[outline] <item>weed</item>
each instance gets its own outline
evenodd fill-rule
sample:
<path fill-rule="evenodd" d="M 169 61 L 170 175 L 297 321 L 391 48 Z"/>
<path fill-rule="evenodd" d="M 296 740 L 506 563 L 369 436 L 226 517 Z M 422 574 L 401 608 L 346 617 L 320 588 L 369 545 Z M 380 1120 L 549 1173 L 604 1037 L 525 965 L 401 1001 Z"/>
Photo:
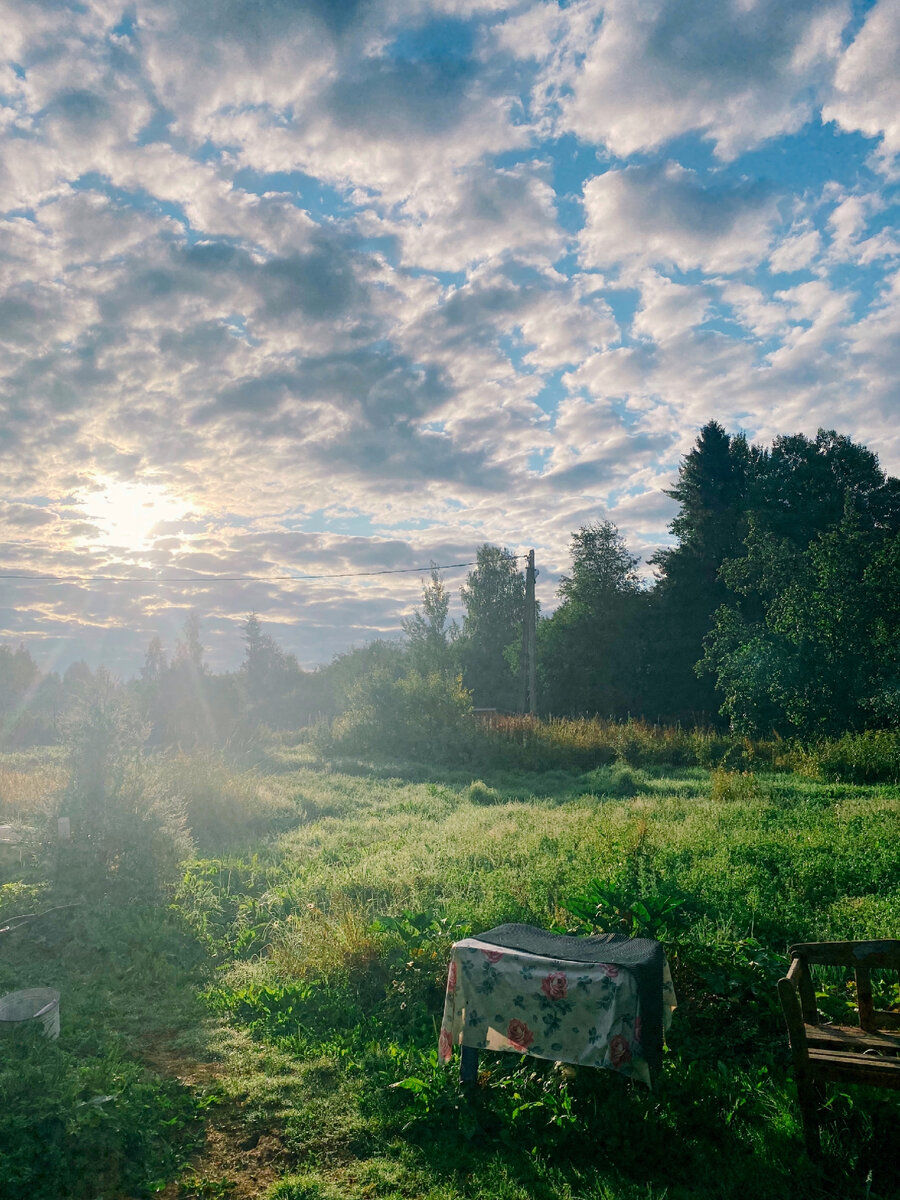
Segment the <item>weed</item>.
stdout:
<path fill-rule="evenodd" d="M 759 790 L 757 782 L 753 774 L 747 771 L 739 772 L 729 770 L 723 767 L 718 767 L 711 772 L 710 783 L 710 798 L 715 802 L 730 802 L 737 801 L 746 803 L 755 799 L 759 796 Z"/>
<path fill-rule="evenodd" d="M 233 1195 L 236 1189 L 236 1184 L 226 1178 L 212 1178 L 191 1173 L 179 1182 L 179 1188 L 178 1192 L 179 1200 L 229 1200 Z"/>
<path fill-rule="evenodd" d="M 474 780 L 464 792 L 465 798 L 471 803 L 481 805 L 490 805 L 499 803 L 503 800 L 497 790 L 489 786 L 480 780 Z"/>
<path fill-rule="evenodd" d="M 5 1101 L 0 1112 L 0 1178 L 9 1196 L 28 1196 L 30 1200 L 56 1200 L 63 1195 L 77 1200 L 148 1188 L 155 1179 L 171 1174 L 196 1143 L 199 1126 L 198 1111 L 187 1089 L 172 1081 L 164 1080 L 121 1058 L 113 1048 L 97 1058 L 84 1060 L 62 1042 L 50 1042 L 32 1029 L 10 1031 L 4 1034 L 0 1086 Z"/>

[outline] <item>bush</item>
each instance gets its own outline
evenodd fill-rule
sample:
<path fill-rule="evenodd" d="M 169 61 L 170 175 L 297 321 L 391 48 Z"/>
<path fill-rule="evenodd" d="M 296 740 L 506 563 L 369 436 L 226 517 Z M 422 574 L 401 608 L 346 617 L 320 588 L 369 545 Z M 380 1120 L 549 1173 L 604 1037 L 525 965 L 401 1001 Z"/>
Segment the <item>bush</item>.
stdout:
<path fill-rule="evenodd" d="M 329 738 L 321 746 L 331 755 L 386 758 L 409 758 L 433 762 L 455 761 L 472 752 L 476 732 L 470 693 L 463 689 L 460 678 L 437 672 L 426 675 L 414 669 L 396 679 L 391 671 L 377 669 L 354 685 L 350 692 L 346 712 L 334 722 Z"/>
<path fill-rule="evenodd" d="M 721 767 L 716 769 L 711 773 L 710 798 L 715 802 L 738 802 L 745 803 L 759 797 L 759 790 L 755 779 L 752 773 L 746 772 L 729 771 Z"/>
<path fill-rule="evenodd" d="M 59 813 L 71 819 L 71 842 L 57 844 L 53 827 L 48 830 L 47 849 L 55 854 L 56 882 L 78 892 L 110 892 L 151 895 L 176 878 L 178 864 L 191 853 L 192 843 L 185 822 L 183 802 L 156 766 L 143 756 L 140 749 L 146 733 L 127 704 L 117 699 L 99 696 L 86 706 L 70 730 L 70 781 L 61 799 Z"/>
<path fill-rule="evenodd" d="M 463 793 L 463 797 L 471 803 L 478 805 L 490 805 L 502 802 L 502 798 L 496 789 L 489 786 L 480 780 L 474 780 Z"/>

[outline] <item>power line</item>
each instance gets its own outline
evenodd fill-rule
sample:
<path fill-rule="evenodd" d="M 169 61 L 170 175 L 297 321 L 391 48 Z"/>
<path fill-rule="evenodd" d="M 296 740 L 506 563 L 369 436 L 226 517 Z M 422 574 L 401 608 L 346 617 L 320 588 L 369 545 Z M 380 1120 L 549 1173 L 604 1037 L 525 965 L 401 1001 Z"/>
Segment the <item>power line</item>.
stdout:
<path fill-rule="evenodd" d="M 467 562 L 419 567 L 384 569 L 369 571 L 323 574 L 285 575 L 243 575 L 166 578 L 76 574 L 59 575 L 55 574 L 0 573 L 0 580 L 23 581 L 102 583 L 175 584 L 201 585 L 228 582 L 297 582 L 321 580 L 369 577 L 405 573 L 417 573 L 448 570 L 479 565 L 476 560 Z M 513 555 L 513 559 L 527 558 L 527 555 Z"/>

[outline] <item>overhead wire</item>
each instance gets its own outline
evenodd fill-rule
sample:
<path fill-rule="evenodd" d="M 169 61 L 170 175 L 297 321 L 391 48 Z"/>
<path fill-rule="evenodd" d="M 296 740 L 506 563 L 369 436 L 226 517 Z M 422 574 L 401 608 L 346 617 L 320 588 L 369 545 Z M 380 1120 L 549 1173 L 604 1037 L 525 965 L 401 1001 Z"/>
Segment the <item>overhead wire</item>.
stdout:
<path fill-rule="evenodd" d="M 449 570 L 479 565 L 476 560 L 465 562 L 441 565 L 431 564 L 425 567 L 387 568 L 370 571 L 293 575 L 230 575 L 179 577 L 123 576 L 98 574 L 0 573 L 0 580 L 21 581 L 38 581 L 58 583 L 108 583 L 169 584 L 182 584 L 199 585 L 229 582 L 300 582 L 333 579 L 361 578 L 406 573 L 418 573 Z M 512 555 L 513 560 L 528 558 L 526 554 Z"/>

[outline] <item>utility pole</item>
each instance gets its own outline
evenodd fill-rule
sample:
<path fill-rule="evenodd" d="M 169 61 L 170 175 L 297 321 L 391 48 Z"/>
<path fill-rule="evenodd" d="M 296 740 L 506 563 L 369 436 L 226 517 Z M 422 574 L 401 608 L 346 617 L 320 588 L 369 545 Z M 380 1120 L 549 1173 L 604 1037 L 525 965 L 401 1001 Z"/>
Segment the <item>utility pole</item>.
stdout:
<path fill-rule="evenodd" d="M 522 658 L 522 711 L 532 715 L 536 714 L 536 643 L 535 554 L 533 549 L 528 552 L 525 585 L 525 605 L 523 631 Z"/>

